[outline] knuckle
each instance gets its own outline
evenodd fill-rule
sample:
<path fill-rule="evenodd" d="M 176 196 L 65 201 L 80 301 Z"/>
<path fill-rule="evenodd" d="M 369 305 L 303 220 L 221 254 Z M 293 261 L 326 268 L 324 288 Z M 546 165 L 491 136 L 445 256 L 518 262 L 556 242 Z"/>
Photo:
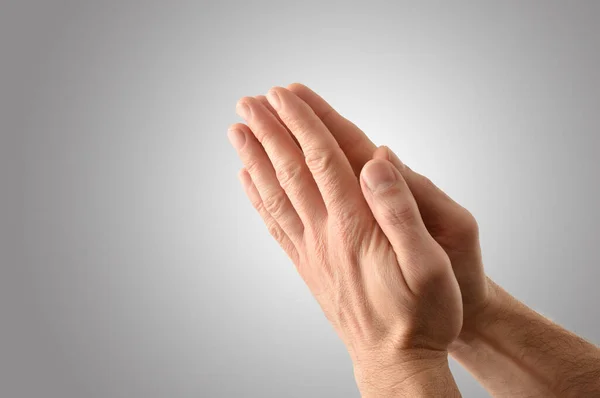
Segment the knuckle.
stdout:
<path fill-rule="evenodd" d="M 384 209 L 382 213 L 383 218 L 380 222 L 386 225 L 391 226 L 397 228 L 402 228 L 408 226 L 412 226 L 417 220 L 417 215 L 413 208 L 411 207 L 409 203 L 403 202 L 402 203 L 386 204 Z"/>
<path fill-rule="evenodd" d="M 450 205 L 448 214 L 442 219 L 446 220 L 438 225 L 435 225 L 433 229 L 437 232 L 436 235 L 445 235 L 453 242 L 460 242 L 471 241 L 479 238 L 479 226 L 473 214 L 466 209 L 455 202 L 436 185 L 435 183 L 425 176 L 420 176 L 420 183 L 425 187 L 425 191 L 434 193 L 441 194 Z"/>
<path fill-rule="evenodd" d="M 256 211 L 262 216 L 266 215 L 268 213 L 260 197 L 255 197 L 257 198 L 253 198 L 251 202 Z"/>
<path fill-rule="evenodd" d="M 301 179 L 302 171 L 302 165 L 298 163 L 294 162 L 289 163 L 276 168 L 276 176 L 282 188 L 286 191 L 288 191 L 294 183 Z"/>
<path fill-rule="evenodd" d="M 456 224 L 457 233 L 462 239 L 467 240 L 477 239 L 479 235 L 479 226 L 475 218 L 468 210 L 464 209 L 459 216 L 459 220 Z"/>
<path fill-rule="evenodd" d="M 268 129 L 258 129 L 256 133 L 256 136 L 258 140 L 261 144 L 263 148 L 275 148 L 276 146 L 276 140 L 275 133 L 272 131 Z"/>
<path fill-rule="evenodd" d="M 432 180 L 425 176 L 422 176 L 422 184 L 426 186 L 428 188 L 434 190 L 439 190 L 439 188 L 434 184 Z"/>
<path fill-rule="evenodd" d="M 254 157 L 248 157 L 244 162 L 244 166 L 248 172 L 251 176 L 255 176 L 262 172 L 261 162 L 256 158 Z"/>
<path fill-rule="evenodd" d="M 461 207 L 451 218 L 443 228 L 437 228 L 441 230 L 436 234 L 445 237 L 445 242 L 451 247 L 457 248 L 478 241 L 479 237 L 479 227 L 475 217 L 467 210 Z"/>
<path fill-rule="evenodd" d="M 307 122 L 302 119 L 296 115 L 296 109 L 292 107 L 292 109 L 288 108 L 288 112 L 282 113 L 282 117 L 291 130 L 297 133 L 302 134 L 306 133 L 307 128 Z"/>
<path fill-rule="evenodd" d="M 313 174 L 319 175 L 323 175 L 329 170 L 330 170 L 334 160 L 334 155 L 332 151 L 328 149 L 323 149 L 313 148 L 305 151 L 305 160 L 306 164 Z"/>
<path fill-rule="evenodd" d="M 302 106 L 296 105 L 291 108 L 289 114 L 285 115 L 286 123 L 290 128 L 290 130 L 296 132 L 296 134 L 303 135 L 305 136 L 313 132 L 318 130 L 322 121 L 317 117 L 305 117 L 308 115 L 303 111 L 305 111 Z"/>
<path fill-rule="evenodd" d="M 277 223 L 273 221 L 266 224 L 268 230 L 271 236 L 280 243 L 283 242 L 284 236 L 284 234 L 282 230 Z"/>
<path fill-rule="evenodd" d="M 278 218 L 286 211 L 287 197 L 283 190 L 278 190 L 265 197 L 263 201 L 265 208 L 274 218 Z"/>

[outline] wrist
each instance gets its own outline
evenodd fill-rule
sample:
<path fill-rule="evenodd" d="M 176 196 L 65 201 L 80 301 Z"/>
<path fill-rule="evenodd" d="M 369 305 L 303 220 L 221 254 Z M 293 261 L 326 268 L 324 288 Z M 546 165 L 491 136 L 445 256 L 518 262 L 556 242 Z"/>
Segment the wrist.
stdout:
<path fill-rule="evenodd" d="M 363 397 L 401 397 L 438 396 L 451 397 L 460 396 L 448 364 L 448 353 L 443 351 L 419 350 L 413 350 L 406 352 L 398 353 L 396 360 L 390 361 L 386 355 L 354 362 L 354 372 L 357 384 Z"/>
<path fill-rule="evenodd" d="M 503 290 L 494 282 L 490 278 L 486 277 L 487 291 L 486 299 L 477 310 L 468 317 L 463 320 L 463 325 L 460 333 L 456 340 L 450 344 L 448 351 L 451 355 L 458 350 L 472 343 L 482 337 L 480 332 L 489 328 L 495 322 L 502 318 L 501 314 L 509 311 L 510 301 Z"/>

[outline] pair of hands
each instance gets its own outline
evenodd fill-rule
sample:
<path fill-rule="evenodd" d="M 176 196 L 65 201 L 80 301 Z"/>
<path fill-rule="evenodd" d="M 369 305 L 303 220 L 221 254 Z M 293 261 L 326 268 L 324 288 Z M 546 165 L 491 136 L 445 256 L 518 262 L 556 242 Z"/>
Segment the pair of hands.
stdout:
<path fill-rule="evenodd" d="M 248 197 L 262 217 L 270 232 L 286 252 L 346 346 L 353 361 L 360 390 L 386 388 L 385 383 L 398 385 L 416 374 L 447 365 L 447 354 L 469 319 L 483 309 L 490 298 L 491 290 L 483 270 L 477 224 L 472 215 L 446 195 L 429 180 L 405 166 L 388 147 L 376 147 L 360 129 L 333 109 L 325 100 L 304 85 L 292 84 L 286 88 L 274 87 L 266 96 L 246 97 L 239 100 L 236 109 L 246 124 L 237 123 L 230 127 L 228 137 L 244 163 L 240 178 Z M 401 375 L 402 380 L 382 375 Z"/>

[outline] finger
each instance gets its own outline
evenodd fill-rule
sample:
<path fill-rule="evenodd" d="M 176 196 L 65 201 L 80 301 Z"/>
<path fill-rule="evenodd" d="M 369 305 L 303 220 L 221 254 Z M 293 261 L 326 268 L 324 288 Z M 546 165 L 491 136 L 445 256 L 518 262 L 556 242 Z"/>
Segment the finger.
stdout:
<path fill-rule="evenodd" d="M 327 210 L 334 215 L 347 217 L 349 212 L 359 212 L 366 209 L 355 175 L 345 155 L 334 138 L 326 127 L 307 104 L 290 91 L 279 87 L 269 90 L 267 98 L 280 117 L 298 141 L 304 153 L 305 161 L 322 195 Z"/>
<path fill-rule="evenodd" d="M 436 259 L 437 250 L 443 250 L 435 242 L 425 227 L 415 200 L 406 182 L 400 173 L 389 161 L 378 159 L 369 161 L 365 166 L 361 175 L 361 185 L 366 199 L 376 220 L 393 247 L 403 271 L 407 283 L 413 292 L 417 290 L 420 282 L 426 280 L 430 272 L 437 272 L 449 266 L 449 262 L 437 261 L 422 261 L 423 257 Z M 428 268 L 416 268 L 407 266 L 416 263 L 426 263 Z M 439 257 L 443 260 L 448 258 L 444 256 Z"/>
<path fill-rule="evenodd" d="M 294 83 L 286 87 L 313 109 L 315 113 L 322 121 L 334 137 L 345 154 L 353 169 L 356 176 L 359 176 L 362 169 L 367 162 L 372 158 L 373 152 L 376 148 L 375 144 L 370 140 L 364 132 L 353 123 L 338 113 L 331 105 L 315 92 L 306 86 L 298 83 Z"/>
<path fill-rule="evenodd" d="M 296 145 L 283 125 L 256 99 L 252 97 L 244 97 L 238 103 L 236 108 L 239 115 L 247 122 L 253 135 L 262 145 L 275 171 L 276 177 L 306 228 L 315 228 L 326 213 L 326 209 L 316 184 L 304 161 L 303 153 Z"/>
<path fill-rule="evenodd" d="M 301 241 L 304 231 L 304 227 L 300 218 L 286 194 L 280 185 L 272 165 L 266 153 L 260 144 L 244 124 L 236 124 L 229 129 L 228 136 L 232 145 L 237 151 L 248 173 L 250 174 L 253 181 L 261 198 L 261 202 L 266 210 L 277 222 L 281 228 L 294 243 Z"/>
<path fill-rule="evenodd" d="M 385 146 L 379 146 L 373 154 L 373 159 L 384 159 L 390 161 L 399 171 L 403 172 L 406 167 L 402 161 L 398 157 L 389 147 Z"/>
<path fill-rule="evenodd" d="M 294 141 L 299 149 L 301 150 L 300 145 L 296 139 L 293 135 L 287 128 L 277 113 L 268 101 L 266 97 L 263 95 L 259 95 L 254 97 L 261 102 L 263 106 L 267 108 L 286 130 L 290 135 L 290 136 Z"/>
<path fill-rule="evenodd" d="M 460 206 L 438 188 L 426 181 L 424 176 L 418 174 L 408 168 L 404 171 L 405 166 L 394 153 L 386 147 L 377 148 L 364 132 L 353 123 L 341 115 L 324 99 L 308 87 L 299 83 L 293 83 L 288 86 L 289 90 L 293 92 L 310 106 L 328 128 L 346 155 L 357 175 L 371 158 L 389 159 L 403 174 L 420 207 L 429 207 L 433 205 L 449 206 L 441 201 L 450 201 Z"/>
<path fill-rule="evenodd" d="M 279 224 L 266 208 L 258 190 L 252 180 L 251 176 L 245 168 L 240 171 L 239 176 L 238 176 L 246 194 L 253 206 L 261 216 L 270 233 L 277 241 L 291 259 L 296 263 L 298 256 L 298 252 L 296 247 L 292 241 Z"/>
<path fill-rule="evenodd" d="M 379 148 L 375 153 L 376 147 L 363 131 L 350 121 L 338 113 L 332 106 L 316 93 L 306 86 L 298 83 L 293 83 L 287 87 L 309 105 L 332 133 L 349 160 L 357 176 L 366 163 L 372 158 L 388 159 L 400 170 L 415 198 L 421 211 L 423 219 L 428 229 L 433 233 L 439 231 L 456 224 L 457 220 L 462 219 L 467 211 L 437 187 L 427 178 L 413 171 L 402 163 L 398 157 L 392 152 L 388 155 L 386 149 Z M 468 232 L 470 228 L 463 228 Z"/>
<path fill-rule="evenodd" d="M 414 171 L 404 164 L 392 150 L 385 146 L 381 146 L 374 153 L 373 158 L 389 160 L 401 173 L 406 181 L 419 207 L 424 222 L 431 234 L 435 235 L 445 229 L 454 228 L 459 225 L 464 223 L 465 215 L 468 211 L 456 202 L 430 180 L 426 177 Z M 440 242 L 443 246 L 445 242 Z"/>

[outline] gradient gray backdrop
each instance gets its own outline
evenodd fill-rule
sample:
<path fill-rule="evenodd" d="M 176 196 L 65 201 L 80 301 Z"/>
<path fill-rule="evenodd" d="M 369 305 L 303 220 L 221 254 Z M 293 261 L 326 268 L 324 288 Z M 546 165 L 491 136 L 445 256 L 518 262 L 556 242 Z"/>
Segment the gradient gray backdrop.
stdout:
<path fill-rule="evenodd" d="M 0 172 L 1 182 L 0 397 L 55 397 L 358 397 L 348 356 L 293 267 L 270 236 L 238 185 L 236 174 L 241 165 L 226 139 L 227 127 L 238 120 L 234 105 L 241 96 L 265 93 L 270 87 L 300 81 L 315 89 L 379 143 L 392 146 L 406 163 L 431 178 L 475 215 L 480 223 L 485 263 L 490 276 L 531 307 L 598 344 L 600 340 L 599 158 L 600 96 L 600 2 L 438 2 L 252 2 L 14 1 L 0 4 Z M 454 361 L 451 365 L 465 397 L 488 396 Z"/>

